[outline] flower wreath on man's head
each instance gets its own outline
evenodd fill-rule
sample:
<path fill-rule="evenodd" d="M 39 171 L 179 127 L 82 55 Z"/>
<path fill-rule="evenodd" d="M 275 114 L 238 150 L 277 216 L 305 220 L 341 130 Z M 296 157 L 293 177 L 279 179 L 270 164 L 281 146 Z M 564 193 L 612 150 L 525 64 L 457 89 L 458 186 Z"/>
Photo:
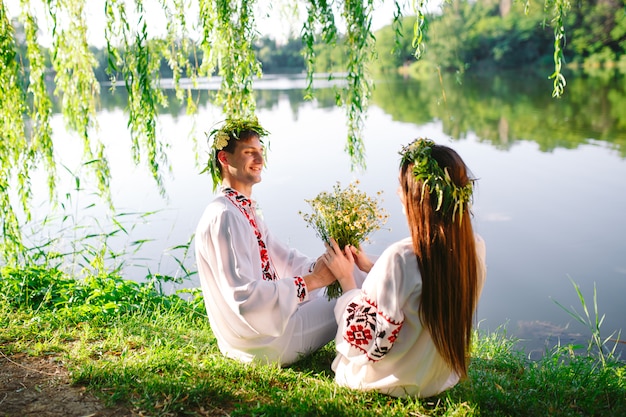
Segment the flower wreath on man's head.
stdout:
<path fill-rule="evenodd" d="M 412 173 L 416 180 L 422 181 L 423 185 L 422 192 L 422 198 L 427 185 L 432 196 L 437 199 L 436 211 L 442 210 L 447 213 L 452 208 L 452 219 L 458 211 L 459 217 L 459 221 L 462 221 L 464 205 L 470 203 L 472 196 L 474 179 L 471 179 L 466 185 L 461 187 L 456 185 L 452 180 L 449 174 L 447 167 L 442 169 L 439 164 L 431 155 L 432 148 L 436 143 L 430 139 L 424 138 L 418 138 L 408 145 L 403 147 L 400 153 L 401 157 L 401 167 L 408 163 L 413 163 Z"/>
<path fill-rule="evenodd" d="M 259 124 L 257 117 L 250 118 L 227 118 L 221 127 L 212 129 L 207 135 L 207 141 L 209 144 L 209 156 L 207 164 L 202 173 L 209 171 L 213 182 L 213 192 L 222 181 L 217 160 L 217 153 L 226 147 L 231 139 L 239 140 L 242 132 L 251 131 L 256 133 L 263 144 L 263 137 L 270 133 Z"/>

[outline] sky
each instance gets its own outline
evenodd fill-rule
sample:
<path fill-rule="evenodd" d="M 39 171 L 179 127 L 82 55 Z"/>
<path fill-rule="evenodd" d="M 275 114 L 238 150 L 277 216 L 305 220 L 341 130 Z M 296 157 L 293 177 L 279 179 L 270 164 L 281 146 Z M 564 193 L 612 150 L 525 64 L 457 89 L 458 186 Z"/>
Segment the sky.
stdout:
<path fill-rule="evenodd" d="M 293 0 L 257 0 L 256 24 L 261 37 L 268 35 L 280 41 L 286 39 L 290 33 L 299 34 L 302 26 L 302 18 L 293 14 L 287 6 L 293 4 Z M 93 46 L 104 47 L 104 29 L 105 25 L 104 8 L 105 0 L 87 0 L 85 10 L 86 17 L 88 24 L 88 42 Z M 149 17 L 148 22 L 148 32 L 150 37 L 159 35 L 165 32 L 167 23 L 159 2 L 152 0 L 143 2 Z M 372 29 L 377 30 L 391 23 L 393 17 L 394 5 L 393 0 L 375 0 L 375 12 L 373 16 Z M 50 19 L 44 12 L 40 2 L 31 0 L 34 10 L 41 10 L 39 17 L 39 27 L 49 27 Z M 3 0 L 8 9 L 9 18 L 17 17 L 20 13 L 19 0 Z M 429 11 L 437 11 L 443 0 L 426 0 Z M 411 0 L 401 0 L 406 4 L 403 8 L 405 15 L 411 15 Z M 297 9 L 296 13 L 304 14 L 306 3 L 296 0 Z M 45 44 L 49 43 L 43 35 L 40 41 Z M 197 6 L 197 1 L 187 1 L 193 6 Z M 192 9 L 193 16 L 198 14 Z"/>

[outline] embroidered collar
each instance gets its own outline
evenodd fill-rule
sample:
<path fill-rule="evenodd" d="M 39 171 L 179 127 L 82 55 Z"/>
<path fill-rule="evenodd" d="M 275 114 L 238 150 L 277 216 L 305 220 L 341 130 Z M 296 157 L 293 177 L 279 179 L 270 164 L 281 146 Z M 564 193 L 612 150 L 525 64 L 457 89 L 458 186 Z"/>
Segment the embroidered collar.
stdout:
<path fill-rule="evenodd" d="M 279 277 L 276 271 L 262 236 L 259 230 L 253 214 L 255 210 L 256 205 L 255 201 L 247 197 L 231 187 L 223 187 L 222 192 L 228 200 L 232 202 L 235 206 L 239 208 L 242 213 L 248 220 L 256 235 L 259 248 L 259 252 L 261 260 L 261 267 L 263 275 L 263 279 L 267 281 L 277 281 Z M 308 291 L 304 279 L 300 276 L 296 276 L 293 281 L 296 287 L 296 292 L 299 302 L 305 301 L 308 295 Z M 313 266 L 311 266 L 310 273 L 313 269 Z"/>
<path fill-rule="evenodd" d="M 239 207 L 249 212 L 253 212 L 256 207 L 256 202 L 238 191 L 230 187 L 222 187 L 222 193 Z"/>
<path fill-rule="evenodd" d="M 277 275 L 262 235 L 258 227 L 255 214 L 255 202 L 236 190 L 229 187 L 224 187 L 222 191 L 227 199 L 233 203 L 242 213 L 246 217 L 254 231 L 258 243 L 263 275 L 263 279 L 271 281 L 278 279 Z"/>

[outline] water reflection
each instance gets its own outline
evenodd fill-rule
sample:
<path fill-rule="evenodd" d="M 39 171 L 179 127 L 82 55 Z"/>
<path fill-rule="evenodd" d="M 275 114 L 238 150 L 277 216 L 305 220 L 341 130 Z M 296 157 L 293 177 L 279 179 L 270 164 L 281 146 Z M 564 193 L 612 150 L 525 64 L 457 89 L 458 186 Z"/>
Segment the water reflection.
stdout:
<path fill-rule="evenodd" d="M 419 81 L 393 77 L 377 81 L 371 103 L 391 116 L 393 120 L 420 125 L 436 121 L 442 122 L 444 133 L 454 139 L 462 139 L 474 133 L 482 140 L 500 149 L 508 149 L 518 141 L 531 141 L 537 143 L 542 151 L 548 152 L 558 148 L 572 149 L 593 139 L 606 142 L 626 158 L 626 80 L 622 77 L 603 79 L 570 76 L 566 94 L 560 100 L 550 97 L 551 81 L 535 74 L 502 73 L 493 75 L 458 78 L 450 76 Z M 287 99 L 296 118 L 300 107 L 309 104 L 303 100 L 305 83 L 304 75 L 296 76 L 267 76 L 255 83 L 257 105 L 259 109 L 270 110 L 276 107 L 281 99 Z M 319 77 L 314 81 L 315 103 L 318 108 L 334 108 L 337 104 L 335 87 L 343 85 L 341 80 Z M 102 109 L 125 108 L 127 97 L 123 88 L 116 89 L 114 94 L 103 87 Z M 170 106 L 161 109 L 162 113 L 176 117 L 185 115 L 185 105 L 178 102 L 172 89 L 165 89 Z M 213 99 L 218 83 L 214 81 L 209 87 L 192 90 L 194 101 L 200 106 L 206 105 Z"/>
<path fill-rule="evenodd" d="M 622 156 L 626 156 L 626 98 L 623 79 L 615 79 L 610 82 L 594 79 L 573 78 L 568 85 L 567 95 L 560 99 L 552 99 L 548 93 L 551 82 L 531 75 L 515 74 L 501 75 L 486 77 L 465 77 L 461 85 L 449 76 L 440 82 L 420 82 L 396 80 L 378 84 L 373 101 L 396 120 L 415 123 L 426 123 L 433 120 L 441 120 L 445 134 L 456 139 L 461 139 L 472 133 L 499 149 L 508 149 L 517 141 L 534 141 L 542 151 L 551 151 L 557 148 L 575 148 L 594 139 L 610 143 Z"/>

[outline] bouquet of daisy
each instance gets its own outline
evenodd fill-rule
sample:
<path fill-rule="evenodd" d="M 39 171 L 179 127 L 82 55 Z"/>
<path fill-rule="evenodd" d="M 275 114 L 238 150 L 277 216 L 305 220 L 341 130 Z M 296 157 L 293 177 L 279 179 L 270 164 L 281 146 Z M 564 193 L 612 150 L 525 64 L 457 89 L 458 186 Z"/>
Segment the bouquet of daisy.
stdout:
<path fill-rule="evenodd" d="M 343 190 L 339 182 L 333 187 L 332 192 L 322 192 L 312 199 L 305 201 L 312 207 L 312 213 L 306 213 L 300 212 L 300 214 L 307 223 L 307 227 L 312 227 L 324 242 L 329 243 L 332 237 L 342 250 L 347 245 L 357 246 L 369 240 L 369 235 L 378 230 L 386 223 L 389 214 L 380 206 L 382 190 L 378 192 L 376 199 L 357 189 L 358 181 L 355 181 Z M 341 295 L 341 287 L 337 281 L 327 287 L 327 295 L 329 299 L 335 298 Z"/>

